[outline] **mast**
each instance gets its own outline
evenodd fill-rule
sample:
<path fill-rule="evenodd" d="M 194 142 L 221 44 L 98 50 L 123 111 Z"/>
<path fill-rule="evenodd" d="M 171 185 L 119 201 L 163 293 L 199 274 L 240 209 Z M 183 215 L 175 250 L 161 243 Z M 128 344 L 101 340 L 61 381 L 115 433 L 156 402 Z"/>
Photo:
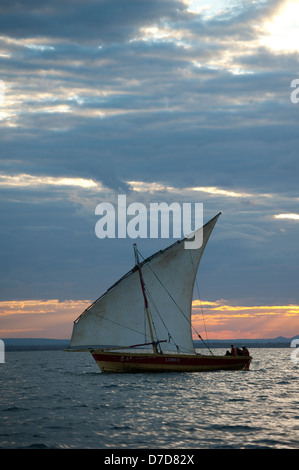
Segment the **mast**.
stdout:
<path fill-rule="evenodd" d="M 156 354 L 158 353 L 156 343 L 154 340 L 153 332 L 152 327 L 149 310 L 148 305 L 148 301 L 146 295 L 144 282 L 140 265 L 138 253 L 137 246 L 136 244 L 133 244 L 134 250 L 135 255 L 136 265 L 138 269 L 141 286 L 144 300 L 144 303 L 148 321 L 150 334 L 154 353 Z"/>

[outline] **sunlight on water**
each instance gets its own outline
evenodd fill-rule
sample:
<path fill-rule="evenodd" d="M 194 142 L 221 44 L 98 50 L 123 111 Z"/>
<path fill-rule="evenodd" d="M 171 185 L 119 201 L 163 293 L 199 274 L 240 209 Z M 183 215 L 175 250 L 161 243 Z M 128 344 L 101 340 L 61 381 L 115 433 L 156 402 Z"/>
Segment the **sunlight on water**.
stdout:
<path fill-rule="evenodd" d="M 140 374 L 134 375 L 102 374 L 88 353 L 66 353 L 58 351 L 6 352 L 6 364 L 1 364 L 1 378 L 2 396 L 0 414 L 1 418 L 0 447 L 5 448 L 198 448 L 298 448 L 299 432 L 298 366 L 290 360 L 291 349 L 280 349 L 256 349 L 252 351 L 254 361 L 250 371 L 237 372 Z"/>

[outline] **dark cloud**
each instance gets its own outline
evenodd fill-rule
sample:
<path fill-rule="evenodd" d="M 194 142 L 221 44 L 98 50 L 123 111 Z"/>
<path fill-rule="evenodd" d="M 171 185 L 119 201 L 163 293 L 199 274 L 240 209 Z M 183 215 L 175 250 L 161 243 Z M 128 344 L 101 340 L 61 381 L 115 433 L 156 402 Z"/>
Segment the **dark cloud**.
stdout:
<path fill-rule="evenodd" d="M 130 38 L 133 31 L 141 26 L 153 23 L 161 18 L 172 20 L 182 15 L 186 15 L 184 2 L 177 0 L 141 0 L 131 0 L 127 2 L 120 0 L 90 0 L 82 2 L 78 0 L 68 0 L 62 1 L 56 0 L 49 2 L 28 0 L 30 1 L 12 1 L 0 6 L 0 27 L 3 34 L 19 38 L 34 37 L 46 37 L 54 39 L 58 38 L 80 43 L 102 41 L 109 43 L 119 42 Z"/>
<path fill-rule="evenodd" d="M 43 185 L 37 188 L 2 186 L 2 267 L 3 297 L 92 297 L 97 295 L 99 286 L 106 287 L 131 267 L 131 240 L 98 240 L 94 233 L 96 203 L 120 193 L 147 203 L 153 198 L 184 201 L 189 200 L 204 202 L 206 218 L 222 210 L 223 214 L 204 268 L 208 274 L 202 281 L 206 295 L 233 298 L 237 296 L 272 299 L 274 285 L 277 302 L 280 294 L 286 302 L 289 296 L 298 302 L 294 281 L 297 259 L 295 254 L 297 222 L 277 222 L 272 215 L 283 212 L 297 212 L 298 160 L 298 107 L 290 101 L 290 83 L 298 72 L 298 52 L 272 51 L 260 42 L 259 37 L 264 21 L 277 13 L 283 2 L 235 2 L 232 9 L 211 18 L 188 11 L 187 4 L 179 1 L 108 1 L 2 2 L 0 9 L 1 39 L 1 77 L 6 87 L 0 131 L 1 145 L 1 175 L 28 175 L 91 179 L 104 185 L 105 192 Z M 130 191 L 128 181 L 155 182 L 174 187 L 174 192 L 151 193 Z M 200 192 L 192 194 L 178 190 L 192 187 L 215 187 L 249 196 L 231 197 Z M 278 274 L 274 268 L 276 262 L 281 266 L 285 277 L 284 292 L 280 293 Z M 144 250 L 159 249 L 157 240 L 141 241 Z"/>

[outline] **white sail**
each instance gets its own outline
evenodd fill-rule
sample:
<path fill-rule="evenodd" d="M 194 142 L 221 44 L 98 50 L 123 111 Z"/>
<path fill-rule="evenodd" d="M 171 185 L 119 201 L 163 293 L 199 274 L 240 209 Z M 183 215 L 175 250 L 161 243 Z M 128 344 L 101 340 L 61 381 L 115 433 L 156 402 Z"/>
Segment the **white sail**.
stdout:
<path fill-rule="evenodd" d="M 164 341 L 161 345 L 163 352 L 177 351 L 184 352 L 194 352 L 191 324 L 191 309 L 194 283 L 198 266 L 206 244 L 220 214 L 218 214 L 199 230 L 203 230 L 203 245 L 198 249 L 185 249 L 183 240 L 178 242 L 148 258 L 140 263 L 151 319 L 154 341 Z M 150 332 L 145 310 L 144 300 L 137 266 L 121 279 L 96 301 L 75 321 L 71 341 L 70 348 L 104 348 L 128 347 L 151 342 Z"/>

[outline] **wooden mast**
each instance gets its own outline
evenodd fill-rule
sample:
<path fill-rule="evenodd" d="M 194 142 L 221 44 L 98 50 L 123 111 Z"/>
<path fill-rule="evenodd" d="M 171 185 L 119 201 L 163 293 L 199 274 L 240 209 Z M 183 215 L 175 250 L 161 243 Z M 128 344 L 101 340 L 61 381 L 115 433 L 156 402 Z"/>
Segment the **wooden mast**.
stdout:
<path fill-rule="evenodd" d="M 136 244 L 133 244 L 134 250 L 135 255 L 136 265 L 138 268 L 141 286 L 144 299 L 145 309 L 146 311 L 150 334 L 154 353 L 158 354 L 156 342 L 154 341 L 154 337 L 152 327 L 149 310 L 148 305 L 148 301 L 146 295 L 144 282 L 141 270 L 138 253 L 137 246 Z"/>

